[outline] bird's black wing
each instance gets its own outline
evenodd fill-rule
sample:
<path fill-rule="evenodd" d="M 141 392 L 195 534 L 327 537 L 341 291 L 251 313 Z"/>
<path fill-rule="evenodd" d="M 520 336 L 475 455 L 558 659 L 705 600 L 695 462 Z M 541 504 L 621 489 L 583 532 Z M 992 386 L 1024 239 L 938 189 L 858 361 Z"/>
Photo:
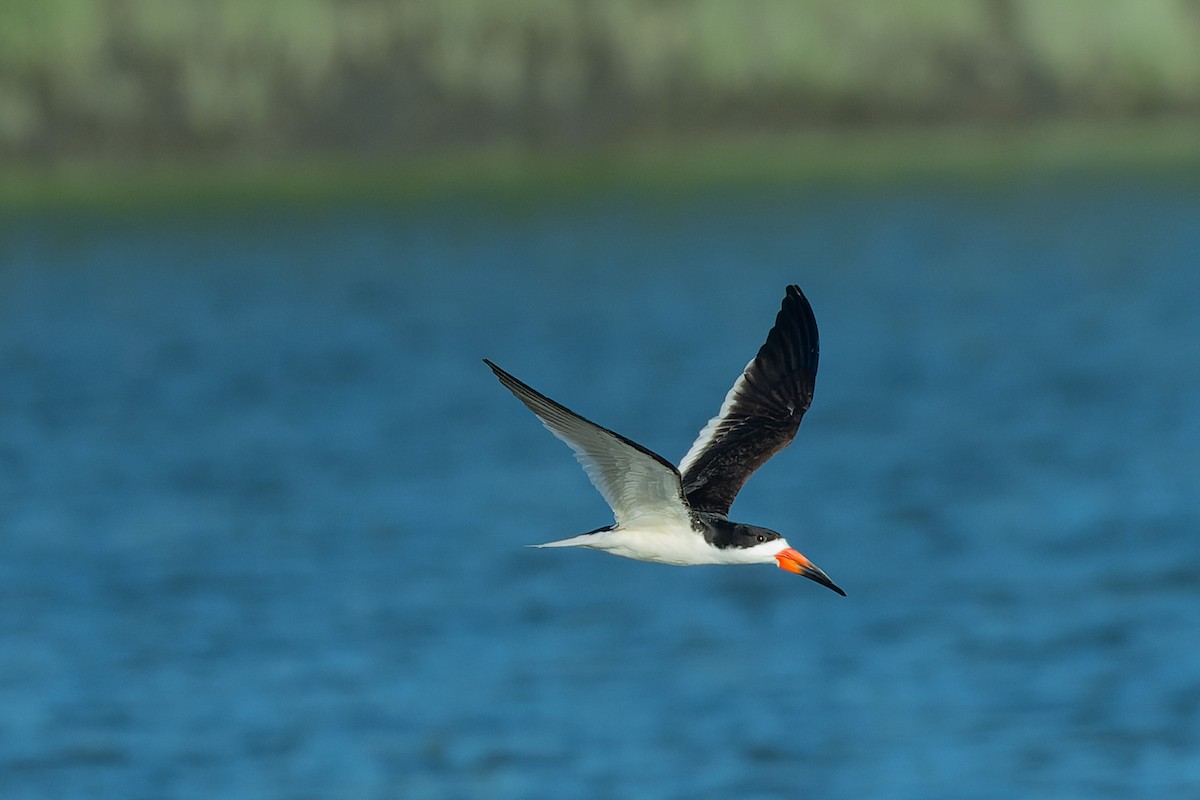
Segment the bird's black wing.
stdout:
<path fill-rule="evenodd" d="M 683 490 L 688 503 L 694 510 L 727 514 L 738 492 L 750 475 L 771 457 L 793 440 L 803 415 L 810 405 L 813 396 L 819 353 L 817 324 L 810 305 L 797 285 L 787 287 L 781 310 L 764 344 L 728 393 L 717 416 L 708 422 L 680 464 Z"/>

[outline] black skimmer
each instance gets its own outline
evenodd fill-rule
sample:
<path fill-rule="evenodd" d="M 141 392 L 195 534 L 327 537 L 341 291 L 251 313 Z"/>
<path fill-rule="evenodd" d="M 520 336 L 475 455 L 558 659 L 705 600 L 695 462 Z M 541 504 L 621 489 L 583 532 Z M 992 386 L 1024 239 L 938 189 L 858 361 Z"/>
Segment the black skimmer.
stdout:
<path fill-rule="evenodd" d="M 780 533 L 769 529 L 731 521 L 727 515 L 738 491 L 753 472 L 791 442 L 812 399 L 818 363 L 818 331 L 812 308 L 798 286 L 790 285 L 768 338 L 728 393 L 716 417 L 705 425 L 677 468 L 656 453 L 567 409 L 485 359 L 502 384 L 538 416 L 547 429 L 571 448 L 587 474 L 613 511 L 615 523 L 575 537 L 533 546 L 540 547 L 588 547 L 632 559 L 676 565 L 777 563 L 781 568 L 813 580 L 840 594 L 846 595 L 822 570 L 791 546 Z"/>

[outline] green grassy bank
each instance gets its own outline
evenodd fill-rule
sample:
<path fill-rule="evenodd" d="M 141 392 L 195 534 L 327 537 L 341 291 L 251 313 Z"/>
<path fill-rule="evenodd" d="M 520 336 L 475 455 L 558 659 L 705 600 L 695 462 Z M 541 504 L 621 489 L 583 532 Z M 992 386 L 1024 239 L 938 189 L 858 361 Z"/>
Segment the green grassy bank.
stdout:
<path fill-rule="evenodd" d="M 6 211 L 80 209 L 115 212 L 212 211 L 267 205 L 329 206 L 350 203 L 416 205 L 447 200 L 477 199 L 515 205 L 582 196 L 608 190 L 632 191 L 668 197 L 704 190 L 753 186 L 797 187 L 825 184 L 879 185 L 906 180 L 941 181 L 982 186 L 1044 177 L 1099 178 L 1130 174 L 1200 186 L 1200 138 L 1190 122 L 1105 126 L 1061 124 L 1014 128 L 891 128 L 767 136 L 710 137 L 685 143 L 658 141 L 586 149 L 529 151 L 519 147 L 492 146 L 442 151 L 419 159 L 336 157 L 213 162 L 179 159 L 129 165 L 96 162 L 59 165 L 53 168 L 24 166 L 0 170 L 0 208 Z"/>
<path fill-rule="evenodd" d="M 291 155 L 351 152 L 381 158 L 445 148 L 480 148 L 515 141 L 525 148 L 590 148 L 663 137 L 791 131 L 823 126 L 1012 124 L 1079 119 L 1101 122 L 1164 115 L 1200 117 L 1200 11 L 1194 0 L 807 0 L 504 0 L 6 0 L 0 3 L 0 162 L 74 163 L 107 159 L 136 163 L 163 157 L 281 159 Z"/>

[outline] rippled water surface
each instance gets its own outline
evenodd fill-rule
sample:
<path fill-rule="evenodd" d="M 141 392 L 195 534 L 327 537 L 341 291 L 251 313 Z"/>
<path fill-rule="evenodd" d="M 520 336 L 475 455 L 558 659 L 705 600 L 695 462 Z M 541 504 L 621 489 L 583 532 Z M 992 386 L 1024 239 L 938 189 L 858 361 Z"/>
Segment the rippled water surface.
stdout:
<path fill-rule="evenodd" d="M 1113 184 L 1022 183 L 984 192 L 913 185 L 881 191 L 742 192 L 666 203 L 616 196 L 507 211 L 474 205 L 401 212 L 357 208 L 185 220 L 25 219 L 0 226 L 0 791 L 2 797 L 355 798 L 1197 797 L 1200 774 L 1200 191 L 1129 181 Z M 592 553 L 521 547 L 605 525 L 609 513 L 565 448 L 501 387 L 479 360 L 485 355 L 565 404 L 676 460 L 767 333 L 787 282 L 803 286 L 821 322 L 822 360 L 815 401 L 794 445 L 750 480 L 733 516 L 780 530 L 849 592 L 846 599 L 772 567 L 670 569 Z"/>

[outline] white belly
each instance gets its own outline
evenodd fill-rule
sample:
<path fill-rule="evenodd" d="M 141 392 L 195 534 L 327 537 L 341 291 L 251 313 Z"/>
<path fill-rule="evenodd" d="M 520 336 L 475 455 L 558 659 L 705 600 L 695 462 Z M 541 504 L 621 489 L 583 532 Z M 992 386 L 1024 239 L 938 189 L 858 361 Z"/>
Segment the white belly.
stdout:
<path fill-rule="evenodd" d="M 647 521 L 646 524 L 587 534 L 536 546 L 541 547 L 585 547 L 604 551 L 618 556 L 637 560 L 681 566 L 712 564 L 741 564 L 774 563 L 774 555 L 789 545 L 782 539 L 749 548 L 718 548 L 708 543 L 701 533 L 672 521 Z"/>

